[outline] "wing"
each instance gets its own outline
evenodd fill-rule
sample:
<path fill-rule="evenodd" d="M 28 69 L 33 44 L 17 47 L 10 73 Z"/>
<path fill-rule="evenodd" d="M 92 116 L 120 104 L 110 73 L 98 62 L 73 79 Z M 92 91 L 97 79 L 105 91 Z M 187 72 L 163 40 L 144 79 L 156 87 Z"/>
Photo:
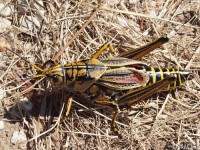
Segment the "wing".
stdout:
<path fill-rule="evenodd" d="M 126 58 L 124 57 L 111 57 L 113 58 L 109 58 L 99 59 L 100 63 L 101 62 L 106 66 L 111 68 L 115 68 L 125 66 L 123 67 L 127 66 L 125 67 L 129 66 L 131 67 L 135 65 L 145 66 L 149 66 L 147 64 L 140 61 L 135 60 Z"/>
<path fill-rule="evenodd" d="M 104 86 L 111 89 L 116 90 L 125 90 L 137 88 L 143 86 L 144 86 L 148 83 L 149 79 L 149 75 L 144 72 L 137 70 L 133 68 L 119 67 L 120 68 L 106 70 L 106 72 L 98 79 L 96 83 Z"/>

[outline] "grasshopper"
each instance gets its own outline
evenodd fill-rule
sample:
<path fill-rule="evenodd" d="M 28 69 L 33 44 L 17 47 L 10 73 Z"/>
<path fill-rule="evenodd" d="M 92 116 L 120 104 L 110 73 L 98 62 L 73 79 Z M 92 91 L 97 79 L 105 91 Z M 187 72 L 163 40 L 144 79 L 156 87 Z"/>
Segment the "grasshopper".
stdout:
<path fill-rule="evenodd" d="M 70 94 L 69 99 L 67 103 L 67 107 L 66 114 L 68 115 L 70 111 L 72 102 L 72 96 L 75 95 L 83 99 L 87 99 L 93 102 L 94 104 L 106 106 L 113 108 L 115 112 L 111 124 L 111 129 L 115 134 L 120 135 L 116 122 L 121 109 L 130 107 L 136 103 L 149 97 L 155 93 L 161 91 L 168 91 L 175 88 L 180 85 L 186 80 L 191 79 L 191 73 L 188 71 L 183 71 L 178 69 L 158 68 L 154 68 L 138 60 L 145 55 L 149 53 L 156 48 L 169 41 L 168 37 L 162 37 L 142 47 L 122 53 L 117 57 L 103 59 L 98 57 L 102 54 L 104 50 L 109 49 L 112 53 L 114 50 L 111 44 L 104 44 L 91 58 L 63 65 L 57 64 L 51 61 L 50 61 L 53 65 L 50 69 L 46 70 L 39 67 L 34 64 L 29 62 L 32 66 L 40 72 L 33 77 L 34 79 L 44 77 L 48 79 L 52 84 L 54 86 L 65 88 Z"/>

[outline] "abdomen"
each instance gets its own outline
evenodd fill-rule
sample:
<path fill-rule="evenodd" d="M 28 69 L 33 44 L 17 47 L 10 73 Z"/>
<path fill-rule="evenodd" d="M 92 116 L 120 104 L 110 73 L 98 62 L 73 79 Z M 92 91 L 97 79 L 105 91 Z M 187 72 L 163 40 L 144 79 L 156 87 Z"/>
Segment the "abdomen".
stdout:
<path fill-rule="evenodd" d="M 176 80 L 171 84 L 167 86 L 165 90 L 175 89 L 176 87 L 181 85 L 184 81 L 191 79 L 190 75 L 192 74 L 188 71 L 183 71 L 178 69 L 170 68 L 171 69 L 165 68 L 155 68 L 146 66 L 142 68 L 144 69 L 142 70 L 146 71 L 149 76 L 149 80 L 148 84 L 152 84 L 165 78 L 170 75 L 176 77 Z"/>

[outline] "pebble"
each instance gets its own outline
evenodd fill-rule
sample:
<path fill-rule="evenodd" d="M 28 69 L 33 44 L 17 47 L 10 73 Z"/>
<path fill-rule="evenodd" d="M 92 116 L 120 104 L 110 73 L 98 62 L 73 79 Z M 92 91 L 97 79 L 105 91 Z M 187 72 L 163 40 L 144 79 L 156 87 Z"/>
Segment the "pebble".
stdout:
<path fill-rule="evenodd" d="M 20 143 L 26 141 L 27 141 L 27 139 L 26 134 L 22 131 L 16 131 L 15 133 L 14 131 L 12 138 L 11 139 L 11 143 L 16 144 L 16 143 Z"/>
<path fill-rule="evenodd" d="M 168 38 L 172 38 L 176 35 L 176 31 L 175 30 L 171 30 L 167 35 Z"/>
<path fill-rule="evenodd" d="M 0 129 L 3 129 L 4 127 L 4 123 L 1 119 L 0 124 Z"/>
<path fill-rule="evenodd" d="M 129 0 L 130 5 L 131 4 L 135 4 L 139 2 L 139 0 Z"/>
<path fill-rule="evenodd" d="M 0 33 L 4 33 L 2 32 L 6 31 L 7 28 L 11 27 L 11 22 L 8 20 L 4 18 L 0 18 Z"/>
<path fill-rule="evenodd" d="M 107 3 L 109 6 L 112 6 L 116 5 L 120 3 L 120 0 L 108 0 Z"/>
<path fill-rule="evenodd" d="M 1 100 L 6 96 L 6 92 L 2 89 L 0 89 L 0 100 Z"/>
<path fill-rule="evenodd" d="M 0 15 L 4 17 L 8 17 L 12 15 L 12 9 L 8 6 L 6 6 L 2 3 L 0 3 Z"/>
<path fill-rule="evenodd" d="M 28 111 L 31 111 L 33 107 L 33 103 L 26 98 L 22 99 L 20 104 Z"/>

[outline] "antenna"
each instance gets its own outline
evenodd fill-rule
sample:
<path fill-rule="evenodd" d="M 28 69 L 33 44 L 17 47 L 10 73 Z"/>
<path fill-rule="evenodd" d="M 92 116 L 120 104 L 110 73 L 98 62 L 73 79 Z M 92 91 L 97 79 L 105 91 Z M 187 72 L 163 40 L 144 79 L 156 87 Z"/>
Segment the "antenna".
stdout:
<path fill-rule="evenodd" d="M 4 47 L 5 49 L 16 55 L 23 60 L 28 63 L 37 70 L 42 71 L 40 72 L 44 72 L 45 71 L 33 63 L 30 62 L 26 59 L 22 57 L 18 54 L 10 49 L 6 47 Z M 38 77 L 38 76 L 37 75 L 37 77 Z"/>

